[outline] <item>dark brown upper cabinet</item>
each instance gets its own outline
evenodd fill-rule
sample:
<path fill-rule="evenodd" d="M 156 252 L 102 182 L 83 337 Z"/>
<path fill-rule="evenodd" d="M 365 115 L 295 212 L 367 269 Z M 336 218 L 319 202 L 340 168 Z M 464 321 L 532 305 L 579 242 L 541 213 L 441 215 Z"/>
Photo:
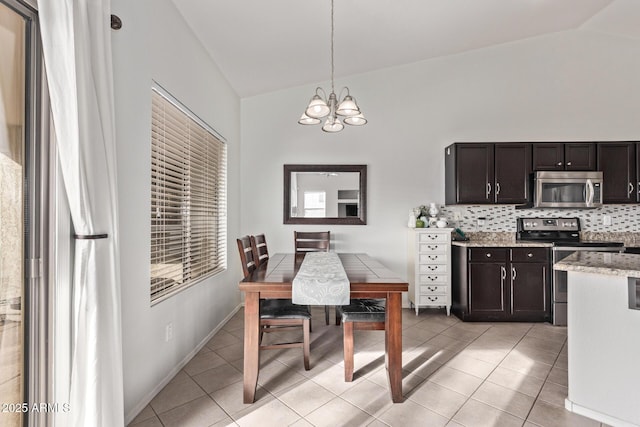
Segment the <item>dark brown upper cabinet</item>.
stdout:
<path fill-rule="evenodd" d="M 607 142 L 597 144 L 597 160 L 598 170 L 603 171 L 603 203 L 635 203 L 638 199 L 636 186 L 638 182 L 638 178 L 636 174 L 636 147 L 637 143 L 631 142 Z"/>
<path fill-rule="evenodd" d="M 521 204 L 525 203 L 529 200 L 530 194 L 531 152 L 531 144 L 525 143 L 496 143 L 494 151 L 495 177 L 495 184 L 494 199 L 496 203 L 504 203 Z"/>
<path fill-rule="evenodd" d="M 536 143 L 532 144 L 532 149 L 533 171 L 578 170 L 596 170 L 596 143 L 576 143 Z"/>
<path fill-rule="evenodd" d="M 509 203 L 516 204 L 527 203 L 529 197 L 530 185 L 529 175 L 531 171 L 531 145 L 520 143 L 455 143 L 445 149 L 445 203 L 450 204 L 459 204 L 476 203 L 480 204 Z"/>

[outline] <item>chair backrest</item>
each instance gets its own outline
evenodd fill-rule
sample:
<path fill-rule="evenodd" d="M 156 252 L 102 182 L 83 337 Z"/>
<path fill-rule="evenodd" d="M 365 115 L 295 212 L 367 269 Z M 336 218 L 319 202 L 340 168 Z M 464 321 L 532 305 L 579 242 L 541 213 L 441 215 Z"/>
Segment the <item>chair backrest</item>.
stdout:
<path fill-rule="evenodd" d="M 251 236 L 251 247 L 252 245 L 254 259 L 258 267 L 269 259 L 269 255 L 265 235 L 260 233 L 259 235 Z"/>
<path fill-rule="evenodd" d="M 252 248 L 250 236 L 244 236 L 238 239 L 237 238 L 237 243 L 239 252 L 244 275 L 246 277 L 255 270 L 257 266 Z"/>
<path fill-rule="evenodd" d="M 294 237 L 295 251 L 296 253 L 317 252 L 328 252 L 330 244 L 330 231 L 322 232 L 302 232 L 294 231 Z"/>

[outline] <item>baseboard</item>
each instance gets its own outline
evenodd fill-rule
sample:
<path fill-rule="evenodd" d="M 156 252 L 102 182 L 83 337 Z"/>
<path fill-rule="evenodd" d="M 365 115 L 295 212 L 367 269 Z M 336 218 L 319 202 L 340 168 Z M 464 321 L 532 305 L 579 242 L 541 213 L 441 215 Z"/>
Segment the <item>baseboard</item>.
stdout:
<path fill-rule="evenodd" d="M 206 344 L 216 333 L 220 331 L 225 324 L 242 308 L 244 304 L 240 304 L 215 328 L 189 353 L 170 371 L 166 377 L 143 398 L 129 413 L 125 415 L 125 426 L 132 422 L 135 418 L 151 401 L 175 376 Z"/>

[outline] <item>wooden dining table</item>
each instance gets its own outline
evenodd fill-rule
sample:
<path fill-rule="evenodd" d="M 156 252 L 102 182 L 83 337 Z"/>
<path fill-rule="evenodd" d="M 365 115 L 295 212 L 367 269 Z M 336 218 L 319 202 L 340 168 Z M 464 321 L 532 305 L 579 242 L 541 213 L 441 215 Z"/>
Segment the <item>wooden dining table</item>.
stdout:
<path fill-rule="evenodd" d="M 366 254 L 358 253 L 340 253 L 339 256 L 350 283 L 350 295 L 351 299 L 364 298 L 386 298 L 385 335 L 385 364 L 388 375 L 392 401 L 397 404 L 403 401 L 402 386 L 402 293 L 408 291 L 408 283 L 400 279 L 392 272 L 380 263 Z M 243 403 L 254 403 L 259 370 L 260 299 L 269 298 L 291 299 L 292 295 L 292 282 L 302 262 L 304 256 L 292 254 L 276 254 L 240 282 L 239 287 L 245 294 L 244 321 L 244 366 Z"/>

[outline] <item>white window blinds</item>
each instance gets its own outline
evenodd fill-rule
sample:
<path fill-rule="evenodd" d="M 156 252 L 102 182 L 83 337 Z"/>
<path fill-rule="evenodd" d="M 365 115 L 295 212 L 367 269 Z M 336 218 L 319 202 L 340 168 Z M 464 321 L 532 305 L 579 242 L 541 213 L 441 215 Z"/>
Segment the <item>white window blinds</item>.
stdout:
<path fill-rule="evenodd" d="M 154 88 L 152 92 L 151 177 L 151 281 L 150 285 L 151 303 L 156 303 L 197 282 L 226 268 L 226 144 L 194 115 L 163 91 Z"/>

